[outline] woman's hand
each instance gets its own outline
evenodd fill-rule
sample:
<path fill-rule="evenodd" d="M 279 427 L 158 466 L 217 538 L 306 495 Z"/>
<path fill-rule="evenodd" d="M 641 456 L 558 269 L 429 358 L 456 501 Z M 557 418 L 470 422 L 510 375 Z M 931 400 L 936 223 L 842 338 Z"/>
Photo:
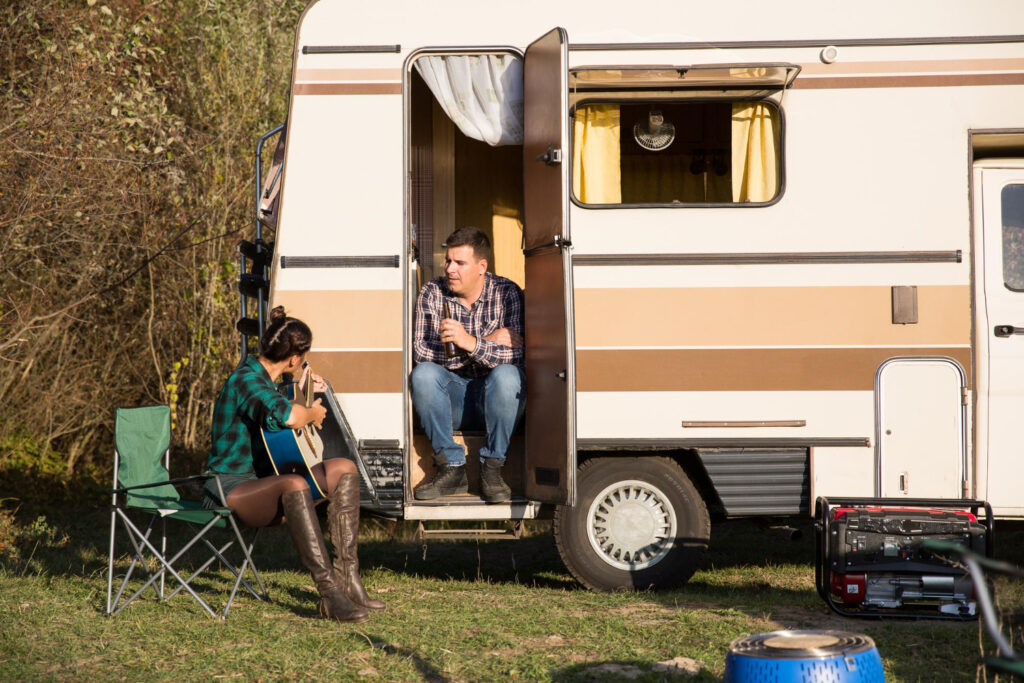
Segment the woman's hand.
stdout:
<path fill-rule="evenodd" d="M 309 409 L 304 406 L 293 402 L 291 411 L 285 425 L 292 429 L 299 429 L 311 423 L 315 425 L 317 429 L 322 429 L 322 423 L 326 416 L 326 409 L 322 404 L 322 399 L 316 399 Z"/>

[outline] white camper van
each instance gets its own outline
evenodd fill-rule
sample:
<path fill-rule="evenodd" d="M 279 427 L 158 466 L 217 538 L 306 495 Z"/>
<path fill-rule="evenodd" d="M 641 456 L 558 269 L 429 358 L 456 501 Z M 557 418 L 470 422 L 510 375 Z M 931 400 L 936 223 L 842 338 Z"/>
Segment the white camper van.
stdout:
<path fill-rule="evenodd" d="M 366 510 L 457 533 L 458 522 L 552 517 L 558 546 L 572 574 L 592 588 L 669 586 L 689 579 L 709 542 L 709 517 L 807 515 L 817 495 L 988 500 L 999 517 L 1024 517 L 1024 29 L 1024 5 L 1018 2 L 704 3 L 523 2 L 502 6 L 457 0 L 441 3 L 388 0 L 365 4 L 311 1 L 297 29 L 287 122 L 259 142 L 278 142 L 276 163 L 258 178 L 257 240 L 244 244 L 240 332 L 256 335 L 269 302 L 310 323 L 315 337 L 310 364 L 332 384 L 327 447 L 358 462 Z M 522 285 L 526 300 L 527 411 L 503 472 L 514 490 L 511 503 L 489 505 L 473 494 L 416 502 L 411 490 L 433 467 L 429 444 L 416 423 L 409 387 L 414 306 L 419 286 L 442 272 L 444 236 L 464 224 L 483 229 L 494 241 L 493 271 Z M 471 468 L 483 435 L 465 433 Z"/>

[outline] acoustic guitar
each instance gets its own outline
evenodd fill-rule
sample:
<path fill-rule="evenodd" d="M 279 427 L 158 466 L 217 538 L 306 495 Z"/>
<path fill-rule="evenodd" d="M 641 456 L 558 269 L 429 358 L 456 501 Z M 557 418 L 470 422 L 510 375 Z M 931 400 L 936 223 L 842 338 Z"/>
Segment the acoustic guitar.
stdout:
<path fill-rule="evenodd" d="M 276 474 L 297 474 L 304 476 L 309 485 L 313 500 L 317 500 L 325 497 L 311 470 L 316 465 L 322 462 L 324 449 L 322 440 L 314 424 L 310 423 L 301 428 L 271 431 L 261 427 L 262 436 L 265 449 Z M 312 375 L 310 370 L 306 380 L 306 391 L 302 392 L 297 381 L 289 387 L 289 398 L 310 408 L 313 400 L 313 393 L 311 389 Z"/>

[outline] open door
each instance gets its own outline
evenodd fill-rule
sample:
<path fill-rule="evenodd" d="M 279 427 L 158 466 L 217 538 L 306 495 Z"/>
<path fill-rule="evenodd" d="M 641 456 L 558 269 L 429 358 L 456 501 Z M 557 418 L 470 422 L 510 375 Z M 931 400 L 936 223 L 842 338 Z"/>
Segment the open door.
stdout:
<path fill-rule="evenodd" d="M 527 385 L 526 422 L 526 497 L 536 501 L 573 504 L 575 496 L 575 389 L 571 253 L 568 214 L 568 150 L 567 33 L 558 27 L 532 43 L 526 50 L 524 67 L 524 237 L 526 297 L 525 330 Z"/>
<path fill-rule="evenodd" d="M 988 467 L 978 473 L 984 482 L 983 495 L 999 515 L 1024 517 L 1024 502 L 1021 492 L 1024 487 L 1024 460 L 1021 456 L 1021 421 L 1024 414 L 1024 161 L 1007 159 L 975 162 L 975 202 L 980 211 L 975 222 L 981 232 L 981 246 L 976 255 L 976 270 L 979 274 L 979 292 L 984 298 L 976 308 L 979 364 L 977 384 L 980 393 L 978 427 L 982 435 L 980 449 Z"/>

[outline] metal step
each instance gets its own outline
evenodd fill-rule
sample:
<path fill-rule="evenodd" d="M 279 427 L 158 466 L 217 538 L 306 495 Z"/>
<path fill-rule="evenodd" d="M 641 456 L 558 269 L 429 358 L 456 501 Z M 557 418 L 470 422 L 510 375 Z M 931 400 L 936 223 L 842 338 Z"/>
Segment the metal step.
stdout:
<path fill-rule="evenodd" d="M 501 529 L 473 528 L 460 529 L 456 528 L 432 529 L 427 529 L 423 521 L 418 523 L 418 539 L 423 540 L 484 540 L 507 539 L 520 539 L 522 535 L 522 522 L 516 519 L 511 525 Z"/>

